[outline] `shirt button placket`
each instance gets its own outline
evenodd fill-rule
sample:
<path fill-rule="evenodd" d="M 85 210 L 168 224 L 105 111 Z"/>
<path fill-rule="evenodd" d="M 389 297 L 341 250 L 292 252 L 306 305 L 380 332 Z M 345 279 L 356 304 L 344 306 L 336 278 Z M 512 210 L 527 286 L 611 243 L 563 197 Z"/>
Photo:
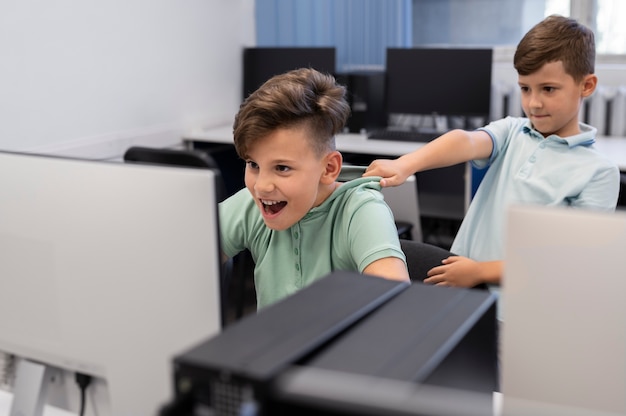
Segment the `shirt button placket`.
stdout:
<path fill-rule="evenodd" d="M 292 234 L 292 244 L 294 248 L 294 259 L 295 269 L 299 277 L 301 277 L 301 271 L 302 273 L 300 254 L 301 250 L 300 249 L 301 238 L 300 237 L 300 228 L 298 224 L 293 227 Z"/>

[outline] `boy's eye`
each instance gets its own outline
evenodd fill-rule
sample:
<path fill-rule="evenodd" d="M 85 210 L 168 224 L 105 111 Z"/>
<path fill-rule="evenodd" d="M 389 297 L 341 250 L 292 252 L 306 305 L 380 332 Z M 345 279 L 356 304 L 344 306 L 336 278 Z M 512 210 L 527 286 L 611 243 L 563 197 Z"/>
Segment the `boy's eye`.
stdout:
<path fill-rule="evenodd" d="M 290 169 L 291 168 L 285 165 L 277 165 L 276 169 L 280 172 L 288 172 Z"/>
<path fill-rule="evenodd" d="M 257 166 L 256 162 L 252 161 L 248 160 L 250 161 L 246 161 L 246 165 L 247 164 L 249 168 L 253 169 L 257 169 L 258 168 L 258 164 Z"/>
<path fill-rule="evenodd" d="M 552 92 L 556 89 L 555 88 L 550 86 L 546 86 L 545 88 L 544 86 L 544 91 L 548 92 Z"/>
<path fill-rule="evenodd" d="M 525 86 L 520 86 L 521 91 L 524 92 L 528 92 L 529 90 L 529 88 Z"/>

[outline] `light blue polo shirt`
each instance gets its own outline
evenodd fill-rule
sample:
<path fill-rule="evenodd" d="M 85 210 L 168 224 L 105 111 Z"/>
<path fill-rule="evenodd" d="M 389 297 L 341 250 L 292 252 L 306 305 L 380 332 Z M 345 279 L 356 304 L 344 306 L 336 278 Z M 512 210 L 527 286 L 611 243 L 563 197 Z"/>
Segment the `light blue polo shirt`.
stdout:
<path fill-rule="evenodd" d="M 494 146 L 490 158 L 471 162 L 478 168 L 489 167 L 472 201 L 451 248 L 452 252 L 479 261 L 502 260 L 504 256 L 505 226 L 507 207 L 513 204 L 527 204 L 557 206 L 568 206 L 608 211 L 615 210 L 619 191 L 619 168 L 594 147 L 596 129 L 580 122 L 581 134 L 564 138 L 554 135 L 545 138 L 534 129 L 527 118 L 508 117 L 493 122 L 481 129 L 491 136 Z M 499 292 L 499 287 L 494 287 L 495 292 Z"/>
<path fill-rule="evenodd" d="M 287 230 L 275 231 L 265 226 L 261 214 L 248 190 L 244 188 L 220 204 L 220 226 L 222 250 L 227 256 L 232 257 L 246 248 L 250 250 L 255 262 L 255 282 L 258 309 L 267 306 L 305 287 L 334 270 L 362 271 L 373 261 L 388 257 L 396 257 L 406 261 L 401 249 L 392 212 L 384 201 L 378 177 L 369 177 L 352 180 L 342 184 L 319 206 L 312 209 L 297 223 Z"/>

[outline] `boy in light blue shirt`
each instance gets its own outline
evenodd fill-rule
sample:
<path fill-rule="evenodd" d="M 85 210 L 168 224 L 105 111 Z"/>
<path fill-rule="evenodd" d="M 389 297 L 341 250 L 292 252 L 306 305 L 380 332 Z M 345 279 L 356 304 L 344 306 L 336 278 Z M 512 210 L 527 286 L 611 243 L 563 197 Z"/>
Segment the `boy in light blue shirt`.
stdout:
<path fill-rule="evenodd" d="M 364 176 L 382 176 L 381 185 L 386 186 L 398 185 L 415 172 L 471 161 L 478 167 L 489 167 L 468 210 L 451 248 L 456 255 L 443 260 L 442 265 L 431 269 L 425 282 L 445 286 L 472 287 L 484 282 L 497 291 L 503 274 L 504 224 L 507 207 L 513 204 L 557 205 L 608 211 L 615 210 L 619 191 L 619 168 L 593 147 L 597 129 L 579 122 L 578 118 L 583 99 L 594 93 L 598 80 L 594 74 L 595 44 L 593 32 L 572 19 L 556 15 L 548 17 L 533 27 L 518 44 L 514 58 L 525 118 L 506 117 L 474 131 L 454 130 L 446 133 L 419 149 L 392 161 L 376 160 L 368 168 Z"/>
<path fill-rule="evenodd" d="M 271 78 L 243 102 L 234 124 L 234 139 L 237 154 L 246 161 L 245 176 L 246 187 L 220 204 L 220 228 L 222 248 L 225 256 L 231 257 L 248 248 L 255 262 L 255 282 L 258 309 L 276 302 L 335 270 L 350 270 L 396 280 L 409 281 L 404 254 L 401 250 L 392 212 L 381 197 L 379 177 L 360 178 L 346 183 L 337 182 L 342 165 L 342 156 L 335 148 L 334 135 L 342 131 L 350 111 L 345 96 L 345 88 L 337 84 L 332 76 L 310 69 L 299 69 Z"/>

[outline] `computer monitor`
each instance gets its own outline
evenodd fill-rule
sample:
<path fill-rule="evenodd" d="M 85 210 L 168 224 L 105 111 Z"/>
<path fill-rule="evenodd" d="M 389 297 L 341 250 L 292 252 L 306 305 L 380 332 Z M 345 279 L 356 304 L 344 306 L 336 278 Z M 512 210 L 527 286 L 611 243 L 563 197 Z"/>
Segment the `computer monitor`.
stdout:
<path fill-rule="evenodd" d="M 452 48 L 437 48 L 419 47 L 417 48 L 388 48 L 386 54 L 386 110 L 392 125 L 395 116 L 408 115 L 429 116 L 435 114 L 448 117 L 448 128 L 458 127 L 465 128 L 475 127 L 476 124 L 486 124 L 490 110 L 492 62 L 492 49 Z M 463 121 L 463 124 L 455 124 L 454 117 Z"/>
<path fill-rule="evenodd" d="M 336 74 L 336 49 L 333 47 L 252 47 L 243 49 L 243 97 L 244 99 L 269 79 L 274 76 L 297 68 L 310 67 L 324 73 Z"/>
<path fill-rule="evenodd" d="M 0 299 L 0 349 L 30 363 L 60 370 L 61 376 L 49 392 L 50 404 L 77 412 L 80 392 L 69 373 L 78 372 L 92 376 L 94 381 L 87 389 L 87 415 L 153 415 L 173 395 L 171 358 L 220 330 L 220 256 L 216 191 L 217 172 L 213 170 L 83 160 L 28 154 L 0 152 Z M 23 388 L 18 371 L 12 414 L 29 414 L 15 407 L 27 400 L 29 394 L 46 389 L 33 382 Z"/>
<path fill-rule="evenodd" d="M 624 258 L 626 251 L 626 212 L 605 213 L 569 208 L 519 206 L 509 209 L 505 245 L 505 266 L 502 293 L 503 318 L 502 337 L 502 371 L 503 415 L 604 415 L 626 415 L 626 318 Z"/>

